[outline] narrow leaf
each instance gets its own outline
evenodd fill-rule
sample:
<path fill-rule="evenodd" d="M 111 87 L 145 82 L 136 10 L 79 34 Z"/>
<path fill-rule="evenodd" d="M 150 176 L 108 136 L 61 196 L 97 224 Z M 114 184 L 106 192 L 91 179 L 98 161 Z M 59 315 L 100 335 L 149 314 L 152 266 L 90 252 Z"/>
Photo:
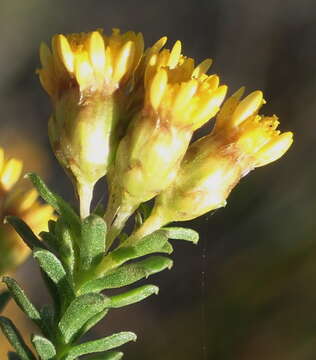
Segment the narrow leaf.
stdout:
<path fill-rule="evenodd" d="M 47 339 L 43 337 L 38 335 L 34 335 L 32 338 L 32 342 L 37 352 L 42 360 L 52 360 L 56 354 L 56 350 L 53 344 Z"/>
<path fill-rule="evenodd" d="M 73 338 L 73 340 L 74 342 L 78 340 L 106 316 L 109 310 L 109 309 L 106 308 L 106 309 L 97 314 L 87 321 L 83 327 L 79 330 Z"/>
<path fill-rule="evenodd" d="M 118 308 L 133 304 L 141 301 L 153 294 L 158 294 L 159 290 L 160 289 L 156 286 L 152 285 L 145 285 L 140 287 L 121 294 L 110 297 L 111 301 L 111 307 L 114 308 Z"/>
<path fill-rule="evenodd" d="M 58 290 L 60 295 L 64 297 L 66 300 L 72 297 L 73 293 L 70 285 L 67 279 L 66 273 L 64 268 L 60 261 L 54 254 L 47 250 L 36 249 L 33 253 L 34 258 L 37 260 L 40 266 L 43 270 L 53 282 L 56 286 Z"/>
<path fill-rule="evenodd" d="M 54 320 L 55 316 L 54 311 L 51 305 L 44 305 L 41 309 L 40 311 L 42 323 L 42 325 L 41 327 L 44 334 L 46 336 L 50 337 L 53 332 Z"/>
<path fill-rule="evenodd" d="M 5 218 L 5 222 L 9 223 L 16 231 L 21 237 L 28 247 L 33 250 L 35 247 L 44 249 L 46 248 L 44 244 L 40 241 L 28 225 L 22 220 L 15 216 L 8 216 Z"/>
<path fill-rule="evenodd" d="M 167 268 L 171 268 L 173 263 L 172 260 L 162 256 L 153 256 L 143 260 L 135 263 L 124 265 L 112 271 L 103 277 L 99 279 L 91 281 L 87 283 L 80 289 L 80 293 L 97 292 L 107 289 L 118 288 L 129 285 L 143 278 L 147 278 L 151 275 L 159 272 Z"/>
<path fill-rule="evenodd" d="M 0 312 L 4 309 L 10 299 L 10 297 L 11 297 L 9 292 L 7 291 L 2 291 L 4 292 L 0 293 Z"/>
<path fill-rule="evenodd" d="M 75 254 L 73 236 L 71 230 L 68 225 L 64 222 L 61 216 L 56 223 L 55 230 L 57 251 L 62 262 L 67 270 L 69 274 L 73 275 L 75 264 Z"/>
<path fill-rule="evenodd" d="M 8 340 L 15 350 L 20 359 L 21 360 L 36 360 L 36 358 L 35 357 L 31 351 L 27 346 L 22 338 L 20 334 L 14 325 L 9 319 L 4 317 L 0 317 L 0 327 L 2 331 Z"/>
<path fill-rule="evenodd" d="M 84 343 L 74 347 L 70 350 L 68 355 L 66 356 L 65 360 L 74 360 L 80 356 L 96 352 L 101 352 L 113 349 L 126 343 L 132 341 L 136 341 L 136 335 L 131 332 L 121 332 L 111 336 L 93 341 Z"/>
<path fill-rule="evenodd" d="M 31 302 L 28 298 L 24 292 L 15 280 L 9 277 L 3 277 L 3 282 L 5 283 L 9 290 L 12 296 L 16 303 L 21 309 L 29 318 L 40 326 L 41 324 L 41 317 L 39 312 Z"/>
<path fill-rule="evenodd" d="M 72 339 L 82 328 L 89 320 L 107 308 L 110 304 L 110 299 L 100 294 L 87 294 L 80 296 L 71 302 L 59 323 L 58 326 L 63 336 L 66 343 L 69 343 Z"/>
<path fill-rule="evenodd" d="M 122 352 L 112 351 L 104 354 L 100 355 L 93 356 L 88 358 L 87 360 L 118 360 L 122 359 L 122 358 L 124 354 Z"/>
<path fill-rule="evenodd" d="M 96 215 L 92 214 L 83 220 L 82 225 L 81 231 L 80 254 L 82 268 L 85 270 L 89 269 L 89 267 L 95 263 L 101 258 L 105 251 L 105 247 L 106 233 L 107 229 L 105 221 L 100 217 Z"/>
<path fill-rule="evenodd" d="M 67 220 L 67 221 L 74 229 L 80 227 L 80 221 L 79 217 L 71 206 L 66 202 L 58 195 L 49 190 L 49 189 L 42 179 L 34 173 L 28 173 L 26 176 L 29 178 L 38 191 L 41 197 L 55 209 L 60 215 Z"/>
<path fill-rule="evenodd" d="M 110 253 L 105 257 L 103 259 L 97 269 L 98 274 L 101 276 L 108 271 L 118 267 L 127 261 L 136 258 L 150 254 L 156 252 L 164 252 L 163 248 L 167 241 L 168 240 L 164 232 L 160 230 L 146 236 L 140 240 L 136 244 L 128 245 L 124 246 L 124 242 L 122 246 Z"/>
<path fill-rule="evenodd" d="M 192 242 L 193 244 L 197 244 L 199 240 L 199 233 L 194 230 L 188 228 L 178 227 L 166 227 L 162 229 L 166 232 L 166 236 L 171 239 L 182 240 L 184 240 Z"/>

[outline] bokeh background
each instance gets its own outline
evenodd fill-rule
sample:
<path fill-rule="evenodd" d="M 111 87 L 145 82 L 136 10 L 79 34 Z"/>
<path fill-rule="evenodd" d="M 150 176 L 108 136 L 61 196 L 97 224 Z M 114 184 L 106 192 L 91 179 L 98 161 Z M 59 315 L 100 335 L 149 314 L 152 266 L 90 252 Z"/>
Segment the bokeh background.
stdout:
<path fill-rule="evenodd" d="M 35 71 L 39 65 L 38 48 L 40 41 L 48 41 L 54 33 L 89 31 L 99 27 L 110 33 L 112 27 L 143 32 L 148 46 L 163 35 L 169 35 L 169 47 L 177 39 L 183 40 L 185 54 L 200 60 L 211 56 L 215 62 L 212 68 L 230 88 L 231 93 L 243 84 L 250 91 L 262 89 L 268 102 L 263 109 L 266 114 L 276 113 L 280 116 L 282 129 L 295 131 L 295 145 L 282 160 L 255 171 L 245 178 L 231 195 L 226 208 L 187 224 L 200 232 L 201 240 L 197 247 L 179 241 L 175 246 L 174 268 L 149 280 L 160 286 L 160 296 L 150 298 L 144 302 L 110 314 L 92 333 L 91 337 L 101 336 L 122 330 L 135 330 L 139 337 L 137 343 L 125 346 L 126 359 L 237 360 L 302 360 L 315 359 L 316 353 L 316 196 L 315 192 L 316 178 L 315 148 L 316 140 L 316 0 L 162 0 L 158 1 L 140 0 L 0 0 L 0 42 L 1 46 L 0 67 L 0 145 L 5 146 L 9 153 L 25 160 L 28 168 L 38 170 L 53 188 L 73 202 L 72 188 L 50 151 L 46 130 L 50 107 L 49 101 L 39 84 Z M 15 275 L 24 283 L 28 293 L 38 305 L 47 301 L 36 266 L 30 259 Z M 14 305 L 10 304 L 7 310 L 24 329 L 26 339 L 33 330 Z M 2 337 L 0 342 L 1 360 L 8 345 Z"/>

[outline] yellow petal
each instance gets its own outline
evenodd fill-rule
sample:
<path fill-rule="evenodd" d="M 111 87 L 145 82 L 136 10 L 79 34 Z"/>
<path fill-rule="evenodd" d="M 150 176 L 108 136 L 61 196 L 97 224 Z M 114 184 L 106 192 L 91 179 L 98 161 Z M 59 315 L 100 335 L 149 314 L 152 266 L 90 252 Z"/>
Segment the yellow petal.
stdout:
<path fill-rule="evenodd" d="M 236 108 L 233 114 L 232 119 L 232 123 L 236 126 L 238 126 L 250 116 L 256 113 L 262 104 L 263 100 L 263 93 L 260 91 L 254 91 L 241 101 Z"/>
<path fill-rule="evenodd" d="M 101 76 L 104 74 L 105 62 L 105 48 L 104 41 L 102 36 L 99 31 L 94 31 L 90 36 L 88 43 L 89 55 L 91 63 L 97 75 Z"/>
<path fill-rule="evenodd" d="M 164 69 L 160 69 L 154 77 L 150 88 L 150 102 L 154 109 L 158 109 L 159 106 L 167 86 L 168 78 L 167 73 Z"/>
<path fill-rule="evenodd" d="M 53 57 L 51 51 L 47 45 L 45 44 L 47 43 L 42 42 L 40 45 L 40 60 L 43 68 L 46 68 L 50 71 L 54 70 L 53 69 Z"/>
<path fill-rule="evenodd" d="M 16 199 L 14 204 L 11 204 L 12 207 L 15 208 L 16 213 L 22 213 L 29 209 L 36 201 L 38 197 L 38 192 L 35 190 L 37 189 L 32 189 L 21 195 L 23 196 L 19 197 Z"/>
<path fill-rule="evenodd" d="M 135 43 L 131 41 L 127 41 L 124 45 L 118 54 L 113 75 L 113 81 L 118 82 L 122 79 L 122 78 L 129 70 L 132 63 L 133 63 L 135 51 Z"/>
<path fill-rule="evenodd" d="M 113 58 L 111 50 L 112 49 L 108 46 L 106 49 L 105 54 L 105 66 L 104 75 L 106 80 L 107 80 L 111 79 L 113 72 Z"/>
<path fill-rule="evenodd" d="M 49 95 L 53 96 L 55 92 L 55 87 L 52 79 L 45 69 L 41 69 L 39 70 L 38 71 L 39 77 L 41 84 L 44 89 Z"/>
<path fill-rule="evenodd" d="M 93 73 L 93 69 L 89 61 L 87 54 L 78 54 L 76 58 L 75 71 L 76 78 L 80 86 L 80 89 L 83 90 L 91 85 L 93 81 L 94 77 Z"/>
<path fill-rule="evenodd" d="M 11 158 L 5 165 L 1 175 L 1 183 L 2 187 L 5 191 L 9 191 L 16 183 L 19 179 L 22 171 L 23 165 L 22 161 L 18 160 L 19 159 Z"/>
<path fill-rule="evenodd" d="M 196 91 L 198 85 L 197 80 L 192 80 L 184 84 L 182 82 L 181 87 L 175 100 L 174 105 L 172 110 L 175 112 L 180 110 L 183 109 L 192 98 Z"/>
<path fill-rule="evenodd" d="M 182 46 L 180 40 L 176 41 L 170 53 L 169 59 L 167 65 L 168 67 L 172 69 L 176 67 L 179 61 L 181 53 L 181 50 Z"/>
<path fill-rule="evenodd" d="M 290 147 L 293 142 L 293 132 L 287 132 L 275 137 L 266 145 L 258 152 L 256 156 L 258 159 L 256 166 L 257 167 L 263 166 L 276 160 L 283 156 Z"/>
<path fill-rule="evenodd" d="M 192 74 L 192 77 L 198 78 L 200 75 L 204 74 L 208 71 L 212 64 L 212 59 L 208 58 L 201 62 L 194 70 Z"/>
<path fill-rule="evenodd" d="M 56 41 L 57 51 L 59 56 L 67 70 L 72 73 L 74 70 L 74 56 L 68 41 L 66 37 L 64 35 L 60 34 L 56 36 Z"/>
<path fill-rule="evenodd" d="M 200 127 L 210 119 L 218 112 L 219 108 L 223 101 L 226 95 L 227 91 L 227 87 L 226 85 L 222 85 L 216 90 L 212 93 L 208 101 L 207 101 L 198 109 L 196 114 L 195 115 L 195 120 L 194 129 L 198 129 Z"/>

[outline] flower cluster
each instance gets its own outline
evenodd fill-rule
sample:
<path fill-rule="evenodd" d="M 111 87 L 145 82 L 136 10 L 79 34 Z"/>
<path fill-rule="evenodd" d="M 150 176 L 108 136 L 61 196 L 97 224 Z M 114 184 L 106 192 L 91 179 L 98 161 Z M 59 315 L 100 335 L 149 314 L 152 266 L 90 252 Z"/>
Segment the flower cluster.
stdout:
<path fill-rule="evenodd" d="M 36 190 L 28 188 L 20 179 L 23 167 L 22 161 L 15 158 L 5 159 L 4 149 L 0 148 L 0 195 L 1 209 L 0 216 L 1 220 L 0 231 L 0 253 L 6 255 L 1 257 L 0 266 L 0 275 L 12 270 L 25 259 L 29 252 L 28 248 L 13 228 L 7 224 L 3 224 L 5 217 L 11 215 L 19 217 L 25 221 L 33 230 L 37 234 L 47 229 L 47 222 L 54 217 L 54 212 L 51 206 L 45 204 L 41 204 L 38 200 L 38 194 Z"/>
<path fill-rule="evenodd" d="M 169 222 L 192 219 L 212 210 L 225 205 L 229 193 L 242 177 L 254 168 L 265 165 L 280 158 L 292 144 L 292 132 L 282 133 L 276 129 L 279 123 L 276 116 L 268 117 L 257 114 L 264 102 L 262 92 L 256 91 L 242 99 L 243 88 L 233 95 L 222 105 L 228 89 L 215 74 L 207 75 L 212 62 L 209 58 L 196 66 L 193 59 L 183 55 L 181 42 L 177 40 L 171 49 L 164 48 L 167 40 L 164 36 L 144 52 L 143 35 L 130 32 L 122 34 L 115 28 L 111 36 L 107 36 L 100 30 L 85 34 L 57 35 L 52 40 L 52 53 L 45 44 L 40 48 L 42 67 L 39 72 L 41 83 L 53 100 L 53 112 L 49 124 L 50 139 L 56 156 L 73 180 L 80 198 L 82 217 L 88 216 L 94 184 L 107 173 L 109 192 L 109 199 L 105 218 L 110 229 L 109 245 L 121 231 L 127 220 L 141 204 L 156 197 L 155 205 L 151 215 L 134 235 L 135 239 L 152 232 Z M 216 121 L 213 132 L 190 145 L 193 133 L 216 115 Z"/>

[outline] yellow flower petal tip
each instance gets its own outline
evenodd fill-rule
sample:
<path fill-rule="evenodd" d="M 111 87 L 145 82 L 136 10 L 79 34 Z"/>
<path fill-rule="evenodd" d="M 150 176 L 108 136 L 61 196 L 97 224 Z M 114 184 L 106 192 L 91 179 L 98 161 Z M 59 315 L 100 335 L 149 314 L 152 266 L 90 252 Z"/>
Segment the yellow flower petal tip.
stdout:
<path fill-rule="evenodd" d="M 16 184 L 20 177 L 22 172 L 23 166 L 23 165 L 22 161 L 18 160 L 19 159 L 11 158 L 4 166 L 2 172 L 0 176 L 0 180 L 1 186 L 4 191 L 8 191 Z"/>
<path fill-rule="evenodd" d="M 260 91 L 254 91 L 241 101 L 237 107 L 234 113 L 232 118 L 232 122 L 236 127 L 240 124 L 250 116 L 256 113 L 262 104 L 263 102 L 263 93 Z"/>

